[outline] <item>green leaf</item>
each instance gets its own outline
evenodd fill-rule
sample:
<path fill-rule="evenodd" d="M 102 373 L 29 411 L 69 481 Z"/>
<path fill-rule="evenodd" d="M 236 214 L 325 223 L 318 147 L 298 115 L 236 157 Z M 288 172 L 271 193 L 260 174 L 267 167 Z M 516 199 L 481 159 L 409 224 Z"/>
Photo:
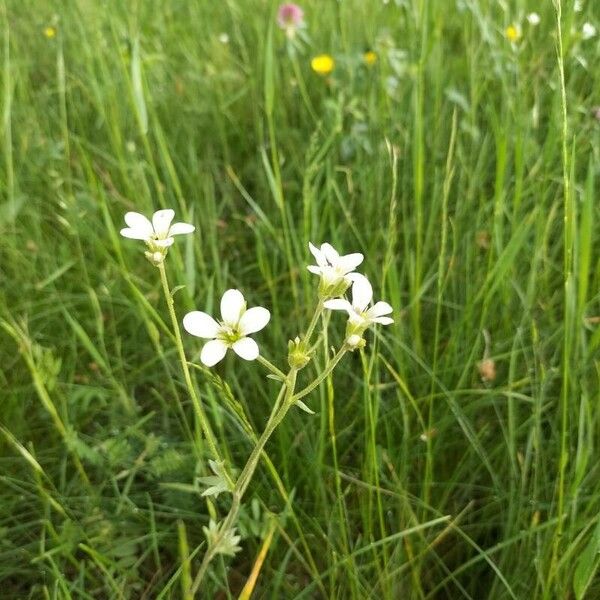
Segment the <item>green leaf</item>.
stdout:
<path fill-rule="evenodd" d="M 148 121 L 147 110 L 144 96 L 140 52 L 139 38 L 137 36 L 133 41 L 132 47 L 131 70 L 131 76 L 132 80 L 134 101 L 140 127 L 144 135 L 148 133 Z"/>
<path fill-rule="evenodd" d="M 598 519 L 596 528 L 588 544 L 581 554 L 576 566 L 573 578 L 573 586 L 575 594 L 577 600 L 582 600 L 598 568 L 600 561 L 600 519 Z"/>
<path fill-rule="evenodd" d="M 305 403 L 300 400 L 296 400 L 295 403 L 296 406 L 305 412 L 311 415 L 314 415 L 315 413 L 313 410 L 308 407 Z"/>

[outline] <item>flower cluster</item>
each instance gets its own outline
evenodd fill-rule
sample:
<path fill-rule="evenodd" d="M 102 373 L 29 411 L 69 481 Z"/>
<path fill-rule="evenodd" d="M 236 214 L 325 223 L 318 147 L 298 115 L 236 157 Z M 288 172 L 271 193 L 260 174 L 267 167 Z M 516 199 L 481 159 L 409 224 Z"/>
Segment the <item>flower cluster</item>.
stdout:
<path fill-rule="evenodd" d="M 307 33 L 307 25 L 304 10 L 298 4 L 286 2 L 280 5 L 276 14 L 276 25 L 284 32 L 288 42 L 287 47 L 291 56 L 295 56 L 297 52 L 302 50 L 303 43 L 309 43 L 310 39 Z M 329 82 L 329 77 L 337 67 L 336 58 L 329 53 L 323 52 L 312 56 L 310 60 L 310 67 L 312 71 Z M 368 48 L 359 55 L 351 57 L 350 62 L 363 65 L 369 68 L 373 67 L 379 59 L 378 55 L 374 50 Z M 343 62 L 348 63 L 348 57 L 343 56 Z"/>
<path fill-rule="evenodd" d="M 201 351 L 200 360 L 207 367 L 212 367 L 221 361 L 229 349 L 246 361 L 257 360 L 271 372 L 268 376 L 281 382 L 281 388 L 265 427 L 239 476 L 234 481 L 235 469 L 229 469 L 220 454 L 211 428 L 208 424 L 192 380 L 165 267 L 163 263 L 176 235 L 191 233 L 195 230 L 193 225 L 185 223 L 172 223 L 175 211 L 165 208 L 154 213 L 151 220 L 136 211 L 125 214 L 126 227 L 121 230 L 122 237 L 144 241 L 147 247 L 146 256 L 158 269 L 173 328 L 181 365 L 191 399 L 200 418 L 199 422 L 213 455 L 209 463 L 211 474 L 196 478 L 196 483 L 205 488 L 201 496 L 216 498 L 223 493 L 231 494 L 234 500 L 226 517 L 220 523 L 211 518 L 203 530 L 208 546 L 192 587 L 192 596 L 199 587 L 207 567 L 217 555 L 233 556 L 240 551 L 241 536 L 235 526 L 241 506 L 241 500 L 257 467 L 261 453 L 274 430 L 293 406 L 311 414 L 315 412 L 301 400 L 326 379 L 346 353 L 365 346 L 364 333 L 374 324 L 388 325 L 394 322 L 389 316 L 393 308 L 386 302 L 380 301 L 373 304 L 373 289 L 367 277 L 355 271 L 365 258 L 360 252 L 341 255 L 330 243 L 323 243 L 318 247 L 309 242 L 309 249 L 317 264 L 307 266 L 308 271 L 319 277 L 318 303 L 305 335 L 296 337 L 288 343 L 288 363 L 291 370 L 286 374 L 261 356 L 258 344 L 249 336 L 267 327 L 271 317 L 270 310 L 260 306 L 248 308 L 243 294 L 237 289 L 229 289 L 223 294 L 220 304 L 220 321 L 203 311 L 196 310 L 186 313 L 183 319 L 183 328 L 192 335 L 207 340 Z M 318 344 L 311 345 L 311 336 L 324 310 L 343 310 L 349 315 L 343 344 L 313 381 L 296 393 L 297 373 L 309 363 Z M 351 288 L 351 301 L 344 297 Z M 323 319 L 325 329 L 329 320 Z"/>
<path fill-rule="evenodd" d="M 356 276 L 354 272 L 357 267 L 363 262 L 364 256 L 360 253 L 354 253 L 342 256 L 328 243 L 323 243 L 319 249 L 309 242 L 309 249 L 316 261 L 318 265 L 311 265 L 306 268 L 311 272 L 320 276 L 319 295 L 324 299 L 336 297 L 342 295 L 347 289 Z"/>
<path fill-rule="evenodd" d="M 285 3 L 280 6 L 277 13 L 277 23 L 280 28 L 284 30 L 286 34 L 289 38 L 293 38 L 298 30 L 304 27 L 304 13 L 301 7 L 293 3 Z"/>
<path fill-rule="evenodd" d="M 365 260 L 361 252 L 341 256 L 330 243 L 323 243 L 319 248 L 309 242 L 309 248 L 317 264 L 306 267 L 310 272 L 319 276 L 319 297 L 324 308 L 331 310 L 345 310 L 348 314 L 345 341 L 346 346 L 352 350 L 365 346 L 363 334 L 373 324 L 391 324 L 394 320 L 387 316 L 393 309 L 387 302 L 378 302 L 369 308 L 373 298 L 373 289 L 367 278 L 354 270 Z M 223 295 L 220 303 L 221 321 L 216 320 L 204 311 L 191 311 L 183 317 L 183 327 L 190 335 L 209 340 L 202 349 L 200 359 L 205 366 L 212 367 L 222 360 L 229 348 L 242 359 L 249 361 L 256 360 L 260 354 L 258 343 L 248 335 L 261 331 L 270 321 L 270 310 L 260 306 L 249 308 L 242 293 L 236 289 L 229 289 Z M 174 236 L 194 232 L 195 226 L 185 223 L 172 223 L 175 212 L 169 208 L 154 212 L 151 220 L 136 212 L 128 212 L 125 216 L 126 227 L 120 232 L 123 237 L 144 241 L 148 249 L 144 255 L 156 266 L 162 265 L 169 248 L 174 242 Z M 310 359 L 310 352 L 299 337 L 290 346 L 290 360 L 296 368 L 302 368 Z M 352 302 L 343 297 L 351 285 Z"/>
<path fill-rule="evenodd" d="M 346 333 L 346 344 L 352 349 L 365 346 L 363 334 L 371 325 L 376 324 L 388 325 L 394 323 L 393 319 L 384 315 L 389 315 L 393 309 L 387 302 L 379 301 L 369 308 L 373 298 L 373 289 L 366 276 L 360 275 L 354 279 L 352 287 L 352 302 L 342 298 L 325 300 L 324 307 L 330 310 L 340 310 L 348 312 L 348 319 Z"/>
<path fill-rule="evenodd" d="M 310 272 L 320 276 L 319 292 L 324 308 L 331 310 L 342 310 L 348 313 L 345 341 L 346 345 L 352 350 L 365 346 L 363 335 L 372 324 L 379 324 L 388 325 L 394 322 L 392 318 L 385 316 L 391 313 L 393 309 L 387 302 L 379 301 L 369 308 L 373 298 L 373 290 L 369 280 L 363 275 L 354 271 L 363 262 L 364 256 L 358 252 L 342 256 L 328 243 L 323 243 L 319 249 L 309 242 L 309 248 L 318 265 L 311 265 L 307 267 Z M 352 302 L 342 297 L 351 285 Z"/>

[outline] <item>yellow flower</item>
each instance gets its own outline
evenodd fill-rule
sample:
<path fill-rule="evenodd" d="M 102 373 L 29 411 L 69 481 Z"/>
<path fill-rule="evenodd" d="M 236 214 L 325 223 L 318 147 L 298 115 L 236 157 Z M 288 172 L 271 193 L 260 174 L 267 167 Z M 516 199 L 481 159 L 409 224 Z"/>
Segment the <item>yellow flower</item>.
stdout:
<path fill-rule="evenodd" d="M 44 28 L 43 32 L 46 38 L 51 39 L 55 37 L 57 32 L 56 33 L 56 28 L 51 26 L 48 26 Z"/>
<path fill-rule="evenodd" d="M 507 39 L 512 43 L 516 42 L 520 39 L 521 35 L 520 29 L 517 25 L 511 24 L 506 28 L 505 33 Z"/>
<path fill-rule="evenodd" d="M 363 54 L 363 59 L 366 65 L 371 66 L 375 64 L 377 62 L 378 58 L 377 54 L 373 51 L 368 51 Z"/>
<path fill-rule="evenodd" d="M 330 55 L 326 54 L 322 54 L 314 57 L 311 61 L 311 67 L 314 71 L 320 75 L 327 75 L 331 73 L 335 67 L 335 61 Z"/>

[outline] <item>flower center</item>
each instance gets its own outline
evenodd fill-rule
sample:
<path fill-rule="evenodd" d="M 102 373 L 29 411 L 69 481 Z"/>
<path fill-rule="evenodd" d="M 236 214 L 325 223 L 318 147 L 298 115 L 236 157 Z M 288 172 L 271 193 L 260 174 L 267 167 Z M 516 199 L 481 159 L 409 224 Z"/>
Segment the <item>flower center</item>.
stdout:
<path fill-rule="evenodd" d="M 220 323 L 220 330 L 217 336 L 217 338 L 229 345 L 233 344 L 237 341 L 242 338 L 241 332 L 239 330 L 237 326 L 228 325 L 224 323 Z"/>

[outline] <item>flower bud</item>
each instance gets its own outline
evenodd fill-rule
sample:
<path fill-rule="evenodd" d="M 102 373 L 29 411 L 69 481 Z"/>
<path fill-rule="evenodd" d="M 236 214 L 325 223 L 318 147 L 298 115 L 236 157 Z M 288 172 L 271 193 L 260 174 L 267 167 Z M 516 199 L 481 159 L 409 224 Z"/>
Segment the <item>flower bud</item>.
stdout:
<path fill-rule="evenodd" d="M 349 350 L 353 351 L 357 349 L 364 348 L 366 345 L 366 341 L 360 335 L 356 334 L 352 334 L 346 338 L 345 343 Z"/>
<path fill-rule="evenodd" d="M 306 343 L 297 336 L 295 339 L 288 342 L 288 363 L 290 367 L 299 370 L 305 367 L 311 359 L 311 355 Z"/>
<path fill-rule="evenodd" d="M 162 251 L 157 250 L 153 251 L 146 251 L 145 256 L 154 266 L 158 266 L 164 261 L 166 253 L 166 249 Z"/>

